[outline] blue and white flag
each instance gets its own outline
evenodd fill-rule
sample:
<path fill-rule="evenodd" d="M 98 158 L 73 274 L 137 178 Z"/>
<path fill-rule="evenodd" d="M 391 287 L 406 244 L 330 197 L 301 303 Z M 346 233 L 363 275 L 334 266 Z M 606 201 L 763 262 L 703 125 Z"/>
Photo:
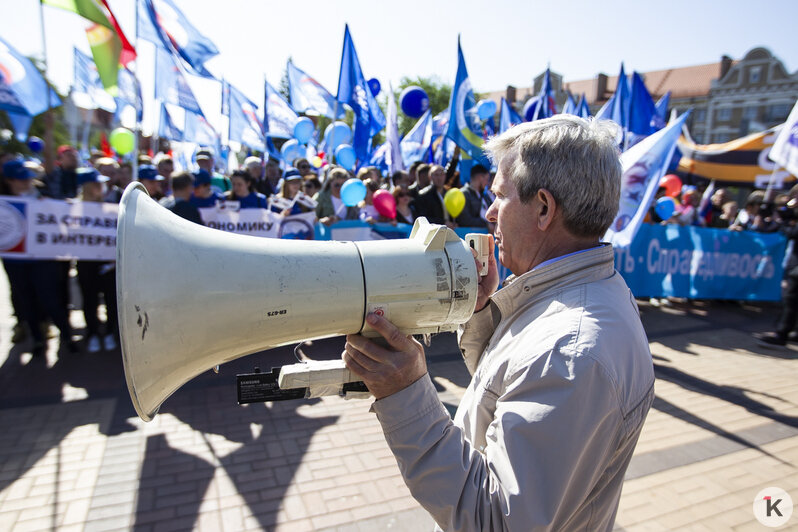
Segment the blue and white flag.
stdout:
<path fill-rule="evenodd" d="M 433 132 L 431 111 L 428 109 L 419 119 L 412 129 L 403 137 L 400 143 L 402 158 L 406 166 L 416 161 L 421 161 L 426 162 L 429 158 L 429 152 L 432 141 Z"/>
<path fill-rule="evenodd" d="M 446 136 L 451 139 L 466 153 L 484 166 L 489 167 L 489 163 L 483 151 L 482 125 L 476 111 L 476 100 L 474 95 L 458 36 L 458 64 L 456 76 L 450 99 L 449 110 L 449 121 Z"/>
<path fill-rule="evenodd" d="M 35 116 L 42 113 L 48 109 L 48 93 L 49 95 L 49 108 L 61 106 L 61 101 L 55 91 L 49 88 L 46 81 L 29 59 L 22 55 L 0 37 L 0 109 L 24 115 Z"/>
<path fill-rule="evenodd" d="M 577 115 L 577 108 L 576 103 L 570 93 L 567 94 L 567 98 L 566 102 L 563 107 L 562 114 L 566 114 Z"/>
<path fill-rule="evenodd" d="M 187 19 L 171 0 L 137 0 L 137 35 L 141 38 L 154 43 L 179 56 L 192 71 L 201 76 L 214 79 L 214 76 L 203 66 L 206 61 L 219 53 L 213 42 L 201 34 Z"/>
<path fill-rule="evenodd" d="M 542 83 L 540 92 L 538 95 L 539 101 L 532 120 L 535 120 L 549 118 L 557 113 L 554 90 L 551 83 L 550 73 L 550 69 L 547 67 Z"/>
<path fill-rule="evenodd" d="M 378 168 L 381 172 L 385 172 L 389 170 L 389 167 L 387 162 L 388 154 L 390 147 L 387 142 L 375 147 L 368 160 L 368 166 L 373 166 Z"/>
<path fill-rule="evenodd" d="M 105 90 L 93 59 L 76 48 L 73 48 L 74 68 L 74 76 L 73 89 L 71 93 L 71 97 L 77 106 L 86 109 L 93 109 L 100 108 L 109 112 L 115 112 L 117 109 L 117 105 L 113 97 L 108 93 Z"/>
<path fill-rule="evenodd" d="M 299 118 L 297 114 L 291 106 L 270 83 L 264 82 L 265 100 L 265 105 L 263 122 L 266 135 L 270 137 L 291 139 L 294 135 L 294 128 Z"/>
<path fill-rule="evenodd" d="M 141 122 L 143 115 L 143 106 L 140 85 L 132 72 L 124 67 L 120 67 L 117 80 L 118 88 L 118 94 L 116 98 L 117 109 L 115 117 L 118 120 L 124 109 L 129 106 L 133 107 L 135 111 L 135 118 L 136 122 Z"/>
<path fill-rule="evenodd" d="M 351 107 L 355 116 L 353 127 L 353 140 L 352 145 L 359 160 L 366 161 L 369 157 L 371 138 L 386 126 L 386 120 L 364 77 L 354 45 L 347 25 L 346 24 L 337 95 L 338 101 Z"/>
<path fill-rule="evenodd" d="M 320 83 L 289 61 L 287 65 L 287 74 L 291 105 L 296 112 L 311 115 L 315 114 L 331 118 L 335 115 L 336 99 Z M 345 111 L 341 105 L 338 111 L 339 116 L 343 115 Z"/>
<path fill-rule="evenodd" d="M 201 115 L 186 111 L 185 116 L 185 122 L 183 138 L 185 142 L 195 143 L 201 146 L 207 146 L 217 148 L 215 153 L 219 154 L 218 146 L 220 142 L 219 136 L 211 124 L 207 121 L 205 117 Z"/>
<path fill-rule="evenodd" d="M 652 124 L 656 131 L 663 128 L 665 126 L 667 119 L 667 112 L 669 105 L 671 95 L 671 91 L 669 91 L 655 103 L 656 113 L 653 119 Z"/>
<path fill-rule="evenodd" d="M 15 133 L 16 138 L 21 142 L 25 142 L 27 140 L 29 131 L 33 121 L 33 117 L 29 115 L 25 114 L 6 111 L 6 113 L 11 123 L 11 126 Z"/>
<path fill-rule="evenodd" d="M 387 118 L 386 139 L 384 153 L 384 161 L 390 174 L 404 169 L 406 159 L 403 159 L 402 144 L 400 143 L 398 129 L 397 108 L 392 86 L 389 84 L 390 89 L 387 94 Z"/>
<path fill-rule="evenodd" d="M 258 107 L 242 93 L 225 81 L 226 88 L 222 90 L 228 97 L 229 140 L 243 144 L 257 150 L 265 151 L 264 134 L 263 124 L 258 116 Z"/>
<path fill-rule="evenodd" d="M 509 104 L 506 99 L 502 97 L 501 102 L 500 117 L 499 134 L 503 133 L 512 127 L 523 122 L 520 116 Z"/>
<path fill-rule="evenodd" d="M 167 103 L 181 107 L 186 110 L 199 114 L 203 113 L 185 77 L 179 67 L 170 54 L 161 48 L 156 47 L 155 68 L 155 98 Z"/>
<path fill-rule="evenodd" d="M 165 104 L 161 101 L 158 135 L 161 138 L 165 138 L 170 140 L 179 142 L 183 140 L 183 132 L 176 125 L 167 109 Z"/>
<path fill-rule="evenodd" d="M 586 100 L 586 95 L 583 93 L 581 96 L 579 101 L 577 105 L 577 110 L 576 115 L 586 119 L 591 116 L 590 110 Z"/>
<path fill-rule="evenodd" d="M 624 66 L 622 62 L 620 71 L 617 80 L 616 90 L 611 99 L 607 103 L 609 116 L 599 116 L 597 113 L 597 118 L 608 118 L 614 121 L 623 128 L 624 131 L 628 130 L 629 112 L 630 101 L 628 80 L 624 70 Z"/>
<path fill-rule="evenodd" d="M 778 135 L 769 153 L 769 158 L 794 175 L 798 175 L 798 103 L 797 101 L 787 120 L 782 126 Z"/>
<path fill-rule="evenodd" d="M 618 214 L 602 240 L 611 242 L 616 247 L 628 247 L 633 240 L 648 210 L 662 177 L 666 172 L 689 111 L 669 123 L 667 127 L 647 137 L 620 155 L 623 170 Z"/>

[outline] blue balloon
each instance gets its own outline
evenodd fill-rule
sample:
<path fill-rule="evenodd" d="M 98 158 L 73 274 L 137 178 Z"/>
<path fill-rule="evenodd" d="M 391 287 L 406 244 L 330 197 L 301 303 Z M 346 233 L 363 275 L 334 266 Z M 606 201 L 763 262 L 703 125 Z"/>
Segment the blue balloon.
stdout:
<path fill-rule="evenodd" d="M 421 87 L 415 86 L 409 86 L 403 90 L 400 96 L 400 106 L 404 114 L 413 118 L 420 118 L 429 107 L 429 98 L 426 92 Z"/>
<path fill-rule="evenodd" d="M 324 137 L 325 141 L 328 145 L 330 150 L 333 150 L 342 144 L 348 144 L 352 139 L 352 132 L 349 126 L 345 123 L 340 121 L 336 121 L 326 127 Z"/>
<path fill-rule="evenodd" d="M 27 145 L 30 150 L 37 153 L 43 150 L 44 146 L 44 142 L 41 138 L 34 136 L 30 136 L 27 142 Z"/>
<path fill-rule="evenodd" d="M 300 117 L 294 127 L 293 134 L 294 132 L 294 138 L 301 144 L 307 143 L 310 139 L 313 133 L 315 127 L 311 119 L 307 117 Z"/>
<path fill-rule="evenodd" d="M 366 186 L 360 179 L 352 178 L 345 182 L 341 188 L 340 195 L 343 202 L 347 207 L 355 206 L 366 198 Z"/>
<path fill-rule="evenodd" d="M 497 107 L 495 102 L 491 100 L 481 100 L 477 105 L 477 114 L 481 120 L 486 120 L 494 116 L 496 112 Z"/>
<path fill-rule="evenodd" d="M 523 117 L 524 121 L 532 121 L 539 102 L 539 97 L 535 96 L 537 97 L 530 98 L 526 103 L 523 109 Z"/>
<path fill-rule="evenodd" d="M 348 170 L 352 170 L 355 166 L 356 158 L 355 152 L 352 146 L 348 144 L 340 144 L 335 150 L 335 157 L 337 164 L 338 164 Z"/>
<path fill-rule="evenodd" d="M 658 199 L 655 205 L 655 211 L 658 216 L 663 220 L 667 220 L 671 218 L 675 211 L 675 202 L 673 198 L 665 196 Z"/>
<path fill-rule="evenodd" d="M 281 156 L 286 163 L 291 164 L 296 159 L 305 156 L 305 148 L 299 144 L 296 139 L 289 139 L 283 143 L 280 149 Z"/>
<path fill-rule="evenodd" d="M 381 89 L 381 85 L 379 81 L 375 78 L 370 78 L 367 83 L 372 94 L 375 97 L 380 93 Z"/>

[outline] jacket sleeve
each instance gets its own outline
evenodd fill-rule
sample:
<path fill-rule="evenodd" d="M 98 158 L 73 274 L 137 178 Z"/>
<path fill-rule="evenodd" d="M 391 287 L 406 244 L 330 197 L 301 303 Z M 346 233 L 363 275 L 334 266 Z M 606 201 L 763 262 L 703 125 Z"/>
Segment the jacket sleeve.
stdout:
<path fill-rule="evenodd" d="M 588 499 L 619 440 L 621 417 L 615 392 L 609 379 L 599 365 L 590 361 L 583 367 L 573 368 L 572 358 L 548 352 L 508 377 L 501 395 L 492 396 L 490 390 L 483 390 L 482 400 L 495 401 L 494 415 L 486 433 L 487 447 L 478 450 L 466 439 L 463 430 L 452 422 L 438 398 L 433 384 L 428 375 L 398 393 L 375 402 L 373 406 L 408 487 L 416 500 L 430 513 L 441 528 L 454 531 L 513 530 L 554 530 L 567 528 L 574 511 Z"/>
<path fill-rule="evenodd" d="M 493 303 L 490 303 L 480 311 L 473 314 L 471 318 L 464 324 L 460 326 L 457 333 L 459 346 L 467 368 L 471 375 L 473 375 L 481 357 L 495 329 L 500 317 L 500 313 Z"/>

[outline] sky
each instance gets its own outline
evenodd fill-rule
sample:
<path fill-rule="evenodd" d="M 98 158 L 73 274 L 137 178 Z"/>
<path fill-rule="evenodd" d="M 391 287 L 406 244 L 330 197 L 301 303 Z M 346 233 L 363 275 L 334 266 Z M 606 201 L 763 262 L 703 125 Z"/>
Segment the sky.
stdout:
<path fill-rule="evenodd" d="M 548 65 L 568 81 L 591 78 L 600 72 L 614 76 L 623 60 L 627 72 L 654 70 L 715 62 L 724 54 L 739 59 L 754 46 L 766 46 L 783 61 L 789 73 L 798 69 L 798 48 L 795 44 L 795 22 L 798 18 L 797 0 L 775 0 L 765 3 L 737 0 L 676 0 L 654 2 L 646 0 L 559 1 L 393 0 L 280 1 L 262 0 L 172 0 L 198 29 L 214 42 L 221 53 L 206 63 L 209 70 L 231 82 L 256 102 L 261 102 L 264 76 L 277 87 L 288 58 L 336 94 L 344 28 L 348 22 L 365 77 L 376 77 L 385 88 L 397 85 L 403 76 L 435 76 L 449 84 L 455 80 L 458 33 L 474 91 L 483 92 L 503 90 L 508 84 L 525 88 Z M 52 7 L 39 8 L 39 0 L 0 0 L 0 36 L 25 55 L 42 57 L 42 17 L 46 39 L 48 74 L 59 89 L 66 93 L 71 83 L 73 47 L 89 53 L 83 18 Z M 219 83 L 190 77 L 190 83 L 210 121 L 214 123 L 219 111 Z M 146 100 L 152 97 L 153 44 L 138 40 L 138 70 Z M 135 0 L 107 0 L 129 39 L 135 44 Z M 146 110 L 145 121 L 154 114 Z"/>

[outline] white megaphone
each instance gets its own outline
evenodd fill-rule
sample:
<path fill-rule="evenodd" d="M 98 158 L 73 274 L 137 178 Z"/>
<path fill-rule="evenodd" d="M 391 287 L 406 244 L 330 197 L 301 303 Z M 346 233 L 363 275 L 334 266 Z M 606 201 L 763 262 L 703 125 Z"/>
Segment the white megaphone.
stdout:
<path fill-rule="evenodd" d="M 128 388 L 137 413 L 146 421 L 151 420 L 164 400 L 192 378 L 224 362 L 268 348 L 309 340 L 356 333 L 377 336 L 364 320 L 368 312 L 382 314 L 408 335 L 452 331 L 469 319 L 475 308 L 478 281 L 475 260 L 467 244 L 448 228 L 417 219 L 409 239 L 359 242 L 281 240 L 231 234 L 198 225 L 176 216 L 150 198 L 141 183 L 131 183 L 125 191 L 120 204 L 117 235 L 117 292 L 122 355 Z M 164 274 L 152 275 L 153 267 Z"/>

